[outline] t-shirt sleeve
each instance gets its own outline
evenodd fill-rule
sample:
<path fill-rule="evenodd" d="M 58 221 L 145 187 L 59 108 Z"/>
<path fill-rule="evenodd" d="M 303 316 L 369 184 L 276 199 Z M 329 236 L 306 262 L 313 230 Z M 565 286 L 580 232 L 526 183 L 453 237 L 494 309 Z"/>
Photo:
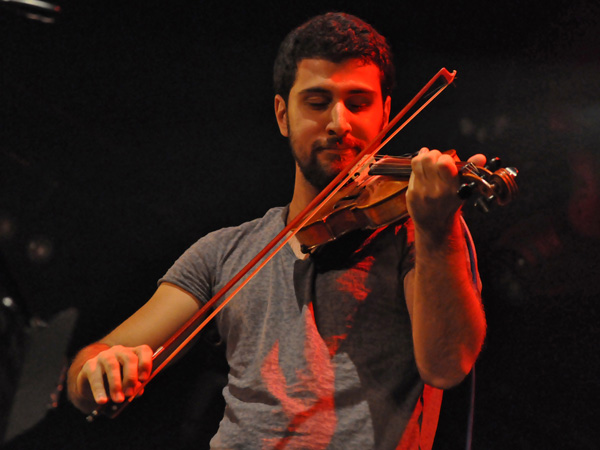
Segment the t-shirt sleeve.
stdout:
<path fill-rule="evenodd" d="M 217 250 L 214 244 L 215 237 L 214 234 L 209 234 L 195 243 L 180 256 L 162 278 L 159 279 L 158 284 L 165 282 L 172 284 L 188 292 L 204 305 L 212 296 L 213 287 L 215 283 L 216 272 Z"/>
<path fill-rule="evenodd" d="M 268 211 L 263 218 L 253 220 L 234 227 L 227 227 L 211 232 L 200 239 L 179 257 L 158 283 L 168 282 L 187 292 L 193 296 L 202 304 L 210 300 L 221 287 L 224 282 L 228 282 L 239 270 L 280 231 L 284 223 L 282 217 L 285 208 L 277 207 Z"/>

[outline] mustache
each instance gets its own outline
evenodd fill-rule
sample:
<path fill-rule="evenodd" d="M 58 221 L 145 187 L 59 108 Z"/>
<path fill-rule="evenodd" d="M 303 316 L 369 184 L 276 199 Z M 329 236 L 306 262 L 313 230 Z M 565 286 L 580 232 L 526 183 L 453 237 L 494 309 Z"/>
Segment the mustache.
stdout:
<path fill-rule="evenodd" d="M 352 137 L 331 137 L 327 138 L 319 139 L 313 143 L 312 150 L 316 152 L 322 151 L 328 149 L 335 149 L 340 150 L 353 149 L 359 152 L 363 149 L 365 145 L 363 141 L 356 139 Z"/>

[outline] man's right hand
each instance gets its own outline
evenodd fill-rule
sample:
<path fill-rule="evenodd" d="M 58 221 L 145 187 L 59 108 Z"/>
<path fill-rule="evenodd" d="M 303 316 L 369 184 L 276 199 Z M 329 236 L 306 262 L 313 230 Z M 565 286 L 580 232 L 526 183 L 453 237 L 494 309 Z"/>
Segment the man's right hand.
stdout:
<path fill-rule="evenodd" d="M 76 407 L 85 413 L 89 413 L 111 400 L 116 403 L 122 402 L 130 395 L 137 391 L 140 385 L 149 378 L 152 368 L 152 348 L 158 348 L 186 323 L 200 308 L 200 303 L 190 294 L 178 287 L 167 283 L 162 283 L 150 300 L 146 303 L 131 316 L 98 342 L 87 346 L 76 355 L 69 369 L 67 382 L 69 398 Z"/>
<path fill-rule="evenodd" d="M 117 345 L 110 347 L 104 344 L 98 343 L 85 348 L 77 355 L 69 373 L 68 387 L 70 400 L 81 410 L 88 413 L 99 405 L 105 405 L 109 399 L 115 403 L 120 403 L 136 392 L 144 381 L 148 379 L 152 369 L 152 349 L 146 345 L 127 347 Z"/>

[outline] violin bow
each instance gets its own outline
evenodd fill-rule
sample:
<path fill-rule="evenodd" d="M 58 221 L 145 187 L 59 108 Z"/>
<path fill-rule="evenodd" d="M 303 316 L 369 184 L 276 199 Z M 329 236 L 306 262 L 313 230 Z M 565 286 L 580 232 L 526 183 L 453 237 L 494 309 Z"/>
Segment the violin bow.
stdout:
<path fill-rule="evenodd" d="M 443 67 L 413 98 L 341 172 L 295 217 L 239 272 L 208 301 L 153 354 L 153 367 L 150 375 L 123 403 L 104 405 L 86 417 L 91 423 L 100 413 L 114 419 L 124 408 L 129 405 L 155 376 L 193 340 L 196 336 L 231 300 L 289 241 L 319 210 L 321 206 L 329 200 L 358 172 L 402 129 L 409 123 L 447 87 L 453 82 L 456 76 L 456 71 L 451 72 Z M 423 98 L 425 101 L 403 122 L 395 130 L 391 131 Z M 424 98 L 442 78 L 444 83 L 431 92 L 428 98 Z M 224 297 L 223 301 L 215 307 L 216 303 Z"/>

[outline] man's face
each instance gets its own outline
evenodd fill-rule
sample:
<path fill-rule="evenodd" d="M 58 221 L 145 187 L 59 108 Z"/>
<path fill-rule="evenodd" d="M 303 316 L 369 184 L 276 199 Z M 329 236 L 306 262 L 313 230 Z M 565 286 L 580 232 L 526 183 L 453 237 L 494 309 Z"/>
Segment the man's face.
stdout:
<path fill-rule="evenodd" d="M 298 64 L 296 80 L 290 92 L 287 105 L 279 95 L 275 100 L 275 109 L 281 133 L 289 138 L 295 160 L 302 176 L 314 187 L 321 190 L 372 140 L 388 121 L 390 106 L 390 99 L 382 100 L 379 69 L 376 65 L 352 59 L 341 63 L 335 63 L 321 59 L 304 59 Z"/>

